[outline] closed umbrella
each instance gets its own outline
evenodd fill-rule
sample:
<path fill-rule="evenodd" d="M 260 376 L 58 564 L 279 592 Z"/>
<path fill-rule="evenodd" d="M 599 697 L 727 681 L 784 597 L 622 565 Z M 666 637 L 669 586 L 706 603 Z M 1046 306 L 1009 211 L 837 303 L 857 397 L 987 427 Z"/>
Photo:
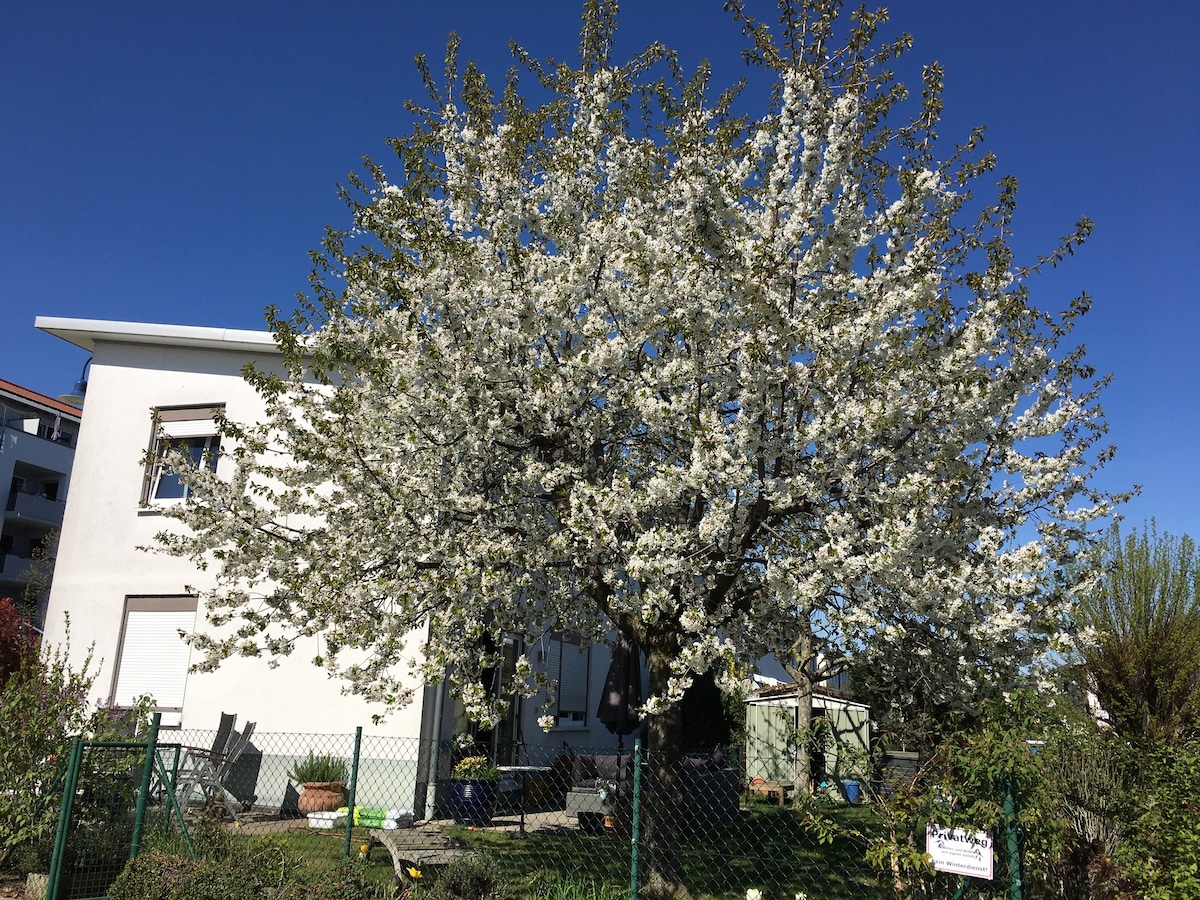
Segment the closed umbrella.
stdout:
<path fill-rule="evenodd" d="M 612 648 L 612 655 L 597 711 L 597 717 L 610 732 L 618 736 L 618 746 L 623 748 L 623 736 L 633 733 L 642 723 L 637 711 L 643 701 L 640 653 L 639 645 L 618 628 L 617 636 Z"/>

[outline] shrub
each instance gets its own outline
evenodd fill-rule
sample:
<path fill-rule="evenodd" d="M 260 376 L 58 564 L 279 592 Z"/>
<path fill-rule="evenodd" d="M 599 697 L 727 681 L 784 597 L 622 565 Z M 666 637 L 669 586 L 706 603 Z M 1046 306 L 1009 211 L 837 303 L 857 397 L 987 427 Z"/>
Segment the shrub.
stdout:
<path fill-rule="evenodd" d="M 9 677 L 23 667 L 33 662 L 36 657 L 36 645 L 31 627 L 20 616 L 16 604 L 12 598 L 0 598 L 0 690 L 3 690 Z"/>
<path fill-rule="evenodd" d="M 277 851 L 258 859 L 242 860 L 243 865 L 236 865 L 228 858 L 191 858 L 181 855 L 171 855 L 153 850 L 140 855 L 126 866 L 107 893 L 109 900 L 257 900 L 268 887 L 277 887 L 282 876 L 286 876 L 288 867 L 278 865 L 283 852 Z"/>
<path fill-rule="evenodd" d="M 1193 740 L 1171 745 L 1161 741 L 1145 747 L 1129 806 L 1129 820 L 1116 856 L 1133 888 L 1133 895 L 1148 900 L 1181 900 L 1200 897 L 1200 773 L 1200 741 Z"/>
<path fill-rule="evenodd" d="M 383 900 L 388 895 L 385 886 L 368 881 L 364 865 L 355 861 L 340 862 L 331 869 L 314 874 L 296 854 L 266 839 L 210 842 L 197 843 L 198 858 L 193 859 L 184 854 L 155 849 L 145 852 L 127 865 L 108 892 L 109 900 L 255 900 L 265 895 L 281 900 Z"/>
<path fill-rule="evenodd" d="M 69 636 L 62 646 L 23 656 L 18 667 L 10 674 L 0 690 L 0 781 L 5 789 L 0 792 L 0 867 L 16 848 L 30 841 L 47 841 L 56 821 L 57 799 L 49 793 L 62 769 L 71 736 L 100 740 L 127 738 L 129 730 L 144 718 L 146 706 L 128 711 L 89 706 L 88 699 L 95 676 L 90 648 L 79 669 L 70 664 Z M 105 772 L 90 772 L 92 788 L 102 787 Z"/>
<path fill-rule="evenodd" d="M 429 886 L 422 885 L 419 895 L 420 900 L 507 900 L 512 894 L 510 886 L 501 879 L 499 867 L 487 855 L 473 855 L 460 858 L 450 863 L 434 878 Z"/>
<path fill-rule="evenodd" d="M 460 760 L 453 768 L 452 776 L 459 779 L 479 781 L 490 781 L 498 779 L 500 774 L 498 767 L 484 756 L 469 756 Z"/>
<path fill-rule="evenodd" d="M 292 780 L 299 784 L 345 782 L 348 777 L 348 768 L 345 760 L 330 754 L 316 755 L 310 750 L 306 759 L 297 762 L 292 768 L 289 773 Z"/>

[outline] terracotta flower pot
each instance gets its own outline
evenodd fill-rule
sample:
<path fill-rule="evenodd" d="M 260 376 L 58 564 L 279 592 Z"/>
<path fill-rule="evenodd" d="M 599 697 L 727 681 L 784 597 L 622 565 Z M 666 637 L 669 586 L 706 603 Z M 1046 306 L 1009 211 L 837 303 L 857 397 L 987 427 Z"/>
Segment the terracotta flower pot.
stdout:
<path fill-rule="evenodd" d="M 298 799 L 297 805 L 300 812 L 306 814 L 314 812 L 333 811 L 346 805 L 344 786 L 343 782 L 305 782 L 303 786 L 303 790 Z"/>

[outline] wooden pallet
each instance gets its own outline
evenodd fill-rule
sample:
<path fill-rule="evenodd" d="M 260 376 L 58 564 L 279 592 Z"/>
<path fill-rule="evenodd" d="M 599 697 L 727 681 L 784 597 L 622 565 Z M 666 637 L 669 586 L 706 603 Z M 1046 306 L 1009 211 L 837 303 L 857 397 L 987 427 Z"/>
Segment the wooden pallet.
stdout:
<path fill-rule="evenodd" d="M 430 865 L 444 865 L 456 859 L 469 855 L 473 852 L 438 828 L 429 826 L 418 826 L 409 828 L 389 829 L 370 829 L 371 838 L 387 848 L 391 856 L 397 877 L 402 883 L 408 880 L 406 871 L 409 866 L 419 868 Z"/>

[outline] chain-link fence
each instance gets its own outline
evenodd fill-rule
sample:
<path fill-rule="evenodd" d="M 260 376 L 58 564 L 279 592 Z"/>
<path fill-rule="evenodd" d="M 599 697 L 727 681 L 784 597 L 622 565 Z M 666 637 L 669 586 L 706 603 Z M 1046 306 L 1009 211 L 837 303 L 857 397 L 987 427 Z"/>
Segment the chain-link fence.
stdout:
<path fill-rule="evenodd" d="M 165 732 L 155 754 L 146 755 L 146 744 L 75 745 L 54 852 L 61 863 L 49 886 L 47 900 L 101 897 L 143 840 L 188 834 L 218 824 L 229 839 L 270 841 L 312 861 L 359 857 L 401 883 L 462 860 L 483 857 L 516 896 L 544 896 L 553 884 L 585 885 L 590 897 L 613 897 L 683 888 L 697 897 L 743 897 L 872 898 L 892 897 L 907 874 L 894 858 L 868 861 L 870 844 L 894 827 L 877 798 L 895 787 L 894 774 L 874 772 L 817 785 L 816 796 L 797 799 L 790 779 L 761 777 L 766 761 L 720 750 L 669 757 L 632 749 L 512 746 L 493 770 L 494 754 L 469 748 L 369 735 L 263 734 L 233 727 L 232 720 L 216 731 Z M 999 835 L 993 879 L 923 876 L 931 896 L 1016 897 Z"/>

